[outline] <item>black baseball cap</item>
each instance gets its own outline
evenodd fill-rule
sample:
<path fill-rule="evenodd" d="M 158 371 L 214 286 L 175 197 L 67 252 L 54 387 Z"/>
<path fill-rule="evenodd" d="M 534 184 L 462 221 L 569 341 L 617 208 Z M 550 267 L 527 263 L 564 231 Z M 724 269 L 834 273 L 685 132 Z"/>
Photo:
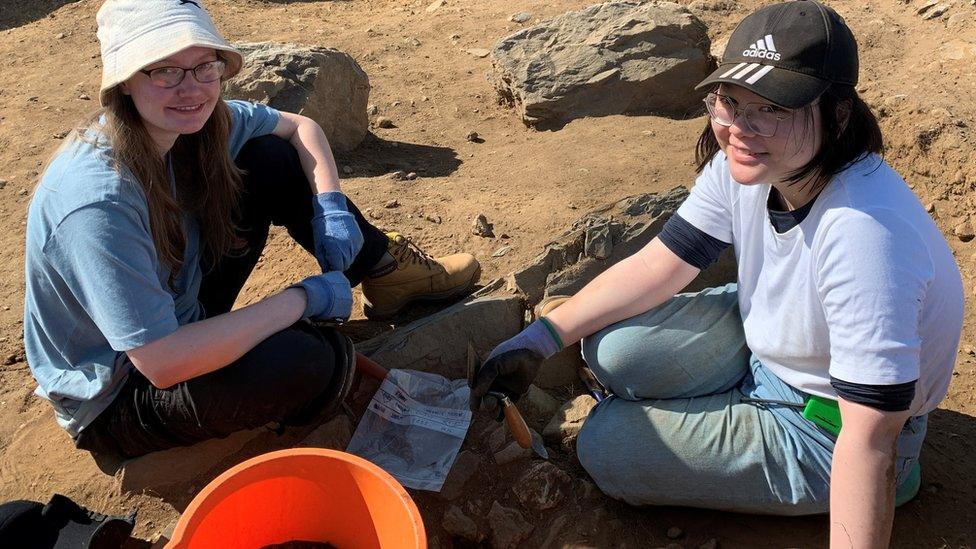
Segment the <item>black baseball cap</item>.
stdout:
<path fill-rule="evenodd" d="M 732 33 L 718 68 L 698 85 L 696 89 L 719 83 L 728 83 L 741 86 L 779 105 L 790 108 L 797 108 L 809 104 L 833 83 L 856 85 L 858 77 L 858 57 L 856 40 L 844 21 L 834 10 L 816 1 L 792 1 L 765 6 L 747 16 Z"/>

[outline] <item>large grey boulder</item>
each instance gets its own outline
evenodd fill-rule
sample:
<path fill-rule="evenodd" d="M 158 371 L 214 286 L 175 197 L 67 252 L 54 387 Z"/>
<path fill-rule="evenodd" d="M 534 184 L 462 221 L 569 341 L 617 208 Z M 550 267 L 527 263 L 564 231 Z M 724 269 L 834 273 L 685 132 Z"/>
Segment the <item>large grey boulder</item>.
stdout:
<path fill-rule="evenodd" d="M 511 35 L 498 42 L 492 50 L 493 72 L 490 79 L 502 97 L 517 106 L 525 124 L 545 129 L 557 128 L 570 120 L 585 116 L 650 113 L 683 118 L 700 110 L 703 93 L 693 91 L 693 87 L 715 68 L 705 25 L 680 4 L 668 2 L 615 1 L 592 6 L 580 11 L 567 13 Z"/>
<path fill-rule="evenodd" d="M 366 135 L 368 128 L 367 106 L 370 89 L 368 76 L 351 56 L 335 49 L 278 43 L 237 44 L 245 58 L 244 66 L 239 75 L 226 84 L 227 97 L 266 103 L 279 110 L 301 114 L 310 117 L 322 126 L 334 151 L 349 151 L 358 146 Z"/>

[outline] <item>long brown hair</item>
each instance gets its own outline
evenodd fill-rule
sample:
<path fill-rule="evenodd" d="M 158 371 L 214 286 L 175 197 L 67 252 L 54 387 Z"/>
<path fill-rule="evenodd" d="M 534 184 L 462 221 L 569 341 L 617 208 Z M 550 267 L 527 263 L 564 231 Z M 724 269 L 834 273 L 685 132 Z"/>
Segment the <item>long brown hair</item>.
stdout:
<path fill-rule="evenodd" d="M 813 185 L 813 189 L 822 188 L 837 174 L 853 163 L 872 153 L 883 156 L 885 149 L 882 133 L 876 118 L 870 109 L 860 97 L 852 85 L 832 84 L 820 97 L 819 108 L 822 124 L 822 135 L 818 150 L 808 163 L 788 175 L 791 184 Z M 696 148 L 696 173 L 700 173 L 711 161 L 720 149 L 719 145 L 711 128 L 710 120 L 706 120 L 705 127 L 699 137 Z M 797 114 L 802 115 L 804 139 L 808 136 L 807 130 L 813 123 L 813 109 L 804 107 L 797 110 Z M 847 120 L 843 121 L 837 114 L 846 110 Z M 798 121 L 794 120 L 792 131 L 798 131 Z"/>
<path fill-rule="evenodd" d="M 129 171 L 141 187 L 147 200 L 152 237 L 159 258 L 170 270 L 168 284 L 173 288 L 177 275 L 184 264 L 187 234 L 184 225 L 184 214 L 195 218 L 199 224 L 203 259 L 211 265 L 232 250 L 236 241 L 236 221 L 242 173 L 233 162 L 229 153 L 228 142 L 231 120 L 230 110 L 223 100 L 219 100 L 212 114 L 199 132 L 179 136 L 169 154 L 175 177 L 175 185 L 171 184 L 170 169 L 166 158 L 161 156 L 131 98 L 117 86 L 108 91 L 103 109 L 94 114 L 76 133 L 81 140 L 92 141 L 90 136 L 100 134 L 111 148 L 111 156 L 115 169 L 122 173 Z"/>

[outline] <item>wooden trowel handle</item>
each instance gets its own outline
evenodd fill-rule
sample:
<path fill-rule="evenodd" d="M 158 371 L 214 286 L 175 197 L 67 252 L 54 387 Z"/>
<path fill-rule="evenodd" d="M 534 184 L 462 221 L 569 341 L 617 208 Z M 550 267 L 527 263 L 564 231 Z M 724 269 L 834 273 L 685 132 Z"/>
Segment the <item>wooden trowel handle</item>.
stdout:
<path fill-rule="evenodd" d="M 511 401 L 508 397 L 504 397 L 502 400 L 506 422 L 514 438 L 521 448 L 528 449 L 532 447 L 532 437 L 529 429 L 518 409 Z"/>

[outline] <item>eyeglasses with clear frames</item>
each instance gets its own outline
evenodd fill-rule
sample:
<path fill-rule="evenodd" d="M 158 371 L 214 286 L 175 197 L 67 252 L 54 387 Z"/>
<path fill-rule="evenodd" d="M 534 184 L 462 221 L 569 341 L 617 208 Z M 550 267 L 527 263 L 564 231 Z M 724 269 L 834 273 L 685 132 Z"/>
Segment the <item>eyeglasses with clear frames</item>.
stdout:
<path fill-rule="evenodd" d="M 181 84 L 185 77 L 187 72 L 192 72 L 196 80 L 200 83 L 209 83 L 220 79 L 223 75 L 226 69 L 226 63 L 223 59 L 211 60 L 188 69 L 180 67 L 161 67 L 150 70 L 140 70 L 139 72 L 147 75 L 151 80 L 154 85 L 164 88 L 172 88 Z"/>
<path fill-rule="evenodd" d="M 744 118 L 747 127 L 753 132 L 762 137 L 772 137 L 776 132 L 780 121 L 792 118 L 795 112 L 769 103 L 749 103 L 743 106 L 739 106 L 735 99 L 715 92 L 709 92 L 704 100 L 709 116 L 718 124 L 725 127 L 730 127 L 734 122 L 737 116 L 741 114 Z M 811 106 L 817 103 L 816 100 Z"/>

